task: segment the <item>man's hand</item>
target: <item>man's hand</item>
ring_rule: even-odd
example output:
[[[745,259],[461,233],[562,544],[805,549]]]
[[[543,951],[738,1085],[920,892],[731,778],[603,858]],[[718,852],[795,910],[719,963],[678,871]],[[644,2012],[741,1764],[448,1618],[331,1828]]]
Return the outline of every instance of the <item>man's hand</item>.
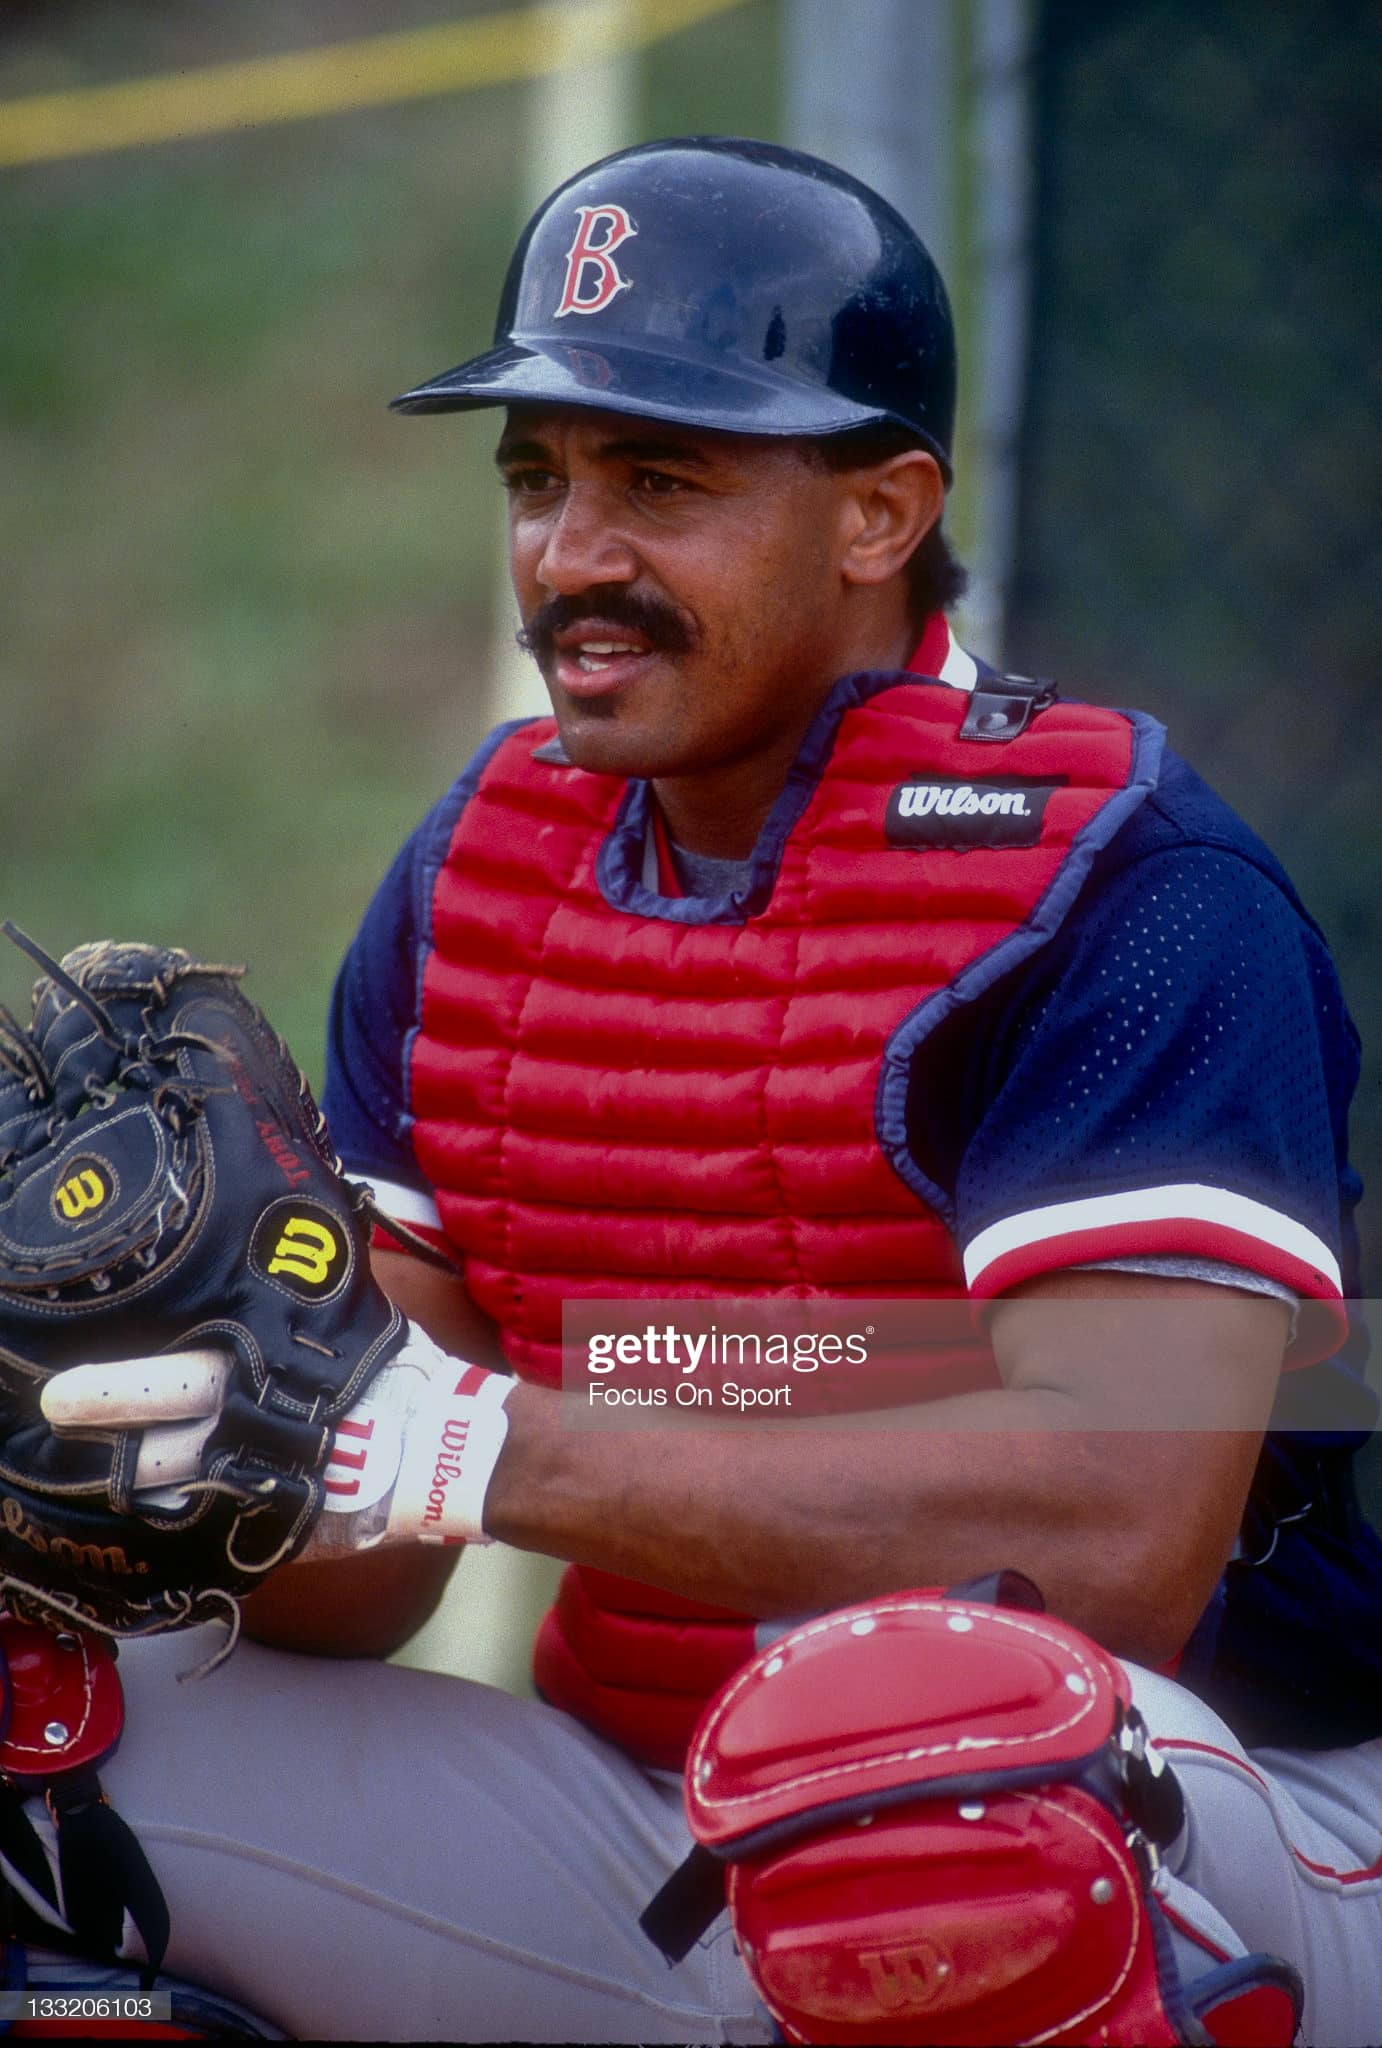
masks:
[[[244,1601],[244,1632],[263,1643],[305,1654],[377,1658],[391,1655],[431,1617],[461,1556],[462,1546],[397,1545],[313,1555],[309,1540],[307,1559],[287,1564]],[[215,1426],[230,1371],[225,1352],[201,1351],[110,1366],[75,1366],[47,1383],[41,1402],[56,1434],[84,1429],[105,1412],[106,1422],[139,1434],[134,1490],[145,1506],[180,1506],[186,1498],[177,1482],[196,1478],[202,1448]]]
[[[337,1426],[324,1468],[325,1504],[303,1556],[324,1556],[398,1542],[488,1543],[482,1524],[483,1495],[506,1434],[504,1404],[515,1383],[509,1378],[452,1357],[410,1322],[403,1346]],[[205,1444],[219,1426],[236,1363],[230,1353],[199,1349],[69,1368],[46,1383],[41,1398],[42,1412],[58,1436],[117,1430],[138,1441],[131,1496],[141,1506],[178,1511],[187,1505],[183,1488],[197,1481]]]
[[[384,1657],[399,1649],[430,1619],[462,1554],[461,1549],[414,1544],[371,1550],[321,1562],[290,1563],[244,1602],[244,1632],[268,1646],[302,1653],[346,1657]],[[496,1326],[472,1302],[458,1272],[448,1272],[404,1252],[376,1247],[371,1258],[376,1280],[401,1311],[453,1354],[499,1370],[506,1367]]]

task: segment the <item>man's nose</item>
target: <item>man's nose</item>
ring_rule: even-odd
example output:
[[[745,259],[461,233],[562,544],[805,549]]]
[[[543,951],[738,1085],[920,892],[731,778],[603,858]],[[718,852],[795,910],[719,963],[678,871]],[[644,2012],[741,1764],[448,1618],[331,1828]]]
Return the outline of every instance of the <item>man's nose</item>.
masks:
[[[633,583],[639,572],[638,560],[627,538],[621,533],[606,492],[573,484],[567,489],[547,531],[546,542],[536,570],[539,582],[554,594],[573,596],[598,583]]]

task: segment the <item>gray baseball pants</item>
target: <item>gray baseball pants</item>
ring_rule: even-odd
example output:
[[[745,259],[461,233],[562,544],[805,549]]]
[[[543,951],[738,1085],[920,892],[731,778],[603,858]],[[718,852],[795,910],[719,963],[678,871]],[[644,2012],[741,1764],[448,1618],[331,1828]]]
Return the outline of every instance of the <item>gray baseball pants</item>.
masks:
[[[120,1660],[128,1701],[127,1734],[102,1776],[114,1804],[138,1833],[165,1888],[173,1918],[170,1970],[263,2012],[292,2035],[335,2040],[762,2042],[774,2038],[721,1922],[681,1966],[670,1970],[637,1928],[638,1914],[689,1845],[676,1783],[641,1769],[556,1710],[457,1678],[375,1663],[311,1659],[246,1645],[207,1679],[179,1684],[176,1677],[215,1644],[198,1634],[125,1647]],[[1138,1704],[1186,1790],[1190,1821],[1169,1865],[1247,1944],[1293,1961],[1307,1984],[1305,2040],[1315,2048],[1382,2040],[1382,1739],[1349,1751],[1307,1755],[1244,1751],[1210,1710],[1167,1679],[1134,1671]]]

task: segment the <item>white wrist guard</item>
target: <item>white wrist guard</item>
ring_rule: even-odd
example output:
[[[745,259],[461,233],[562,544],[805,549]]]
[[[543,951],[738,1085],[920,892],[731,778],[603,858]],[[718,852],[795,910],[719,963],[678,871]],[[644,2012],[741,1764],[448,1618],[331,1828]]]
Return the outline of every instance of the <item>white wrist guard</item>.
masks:
[[[429,1376],[406,1423],[398,1477],[390,1505],[386,1540],[410,1539],[442,1544],[487,1543],[493,1540],[482,1527],[485,1496],[507,1434],[508,1420],[503,1408],[517,1381],[448,1355],[415,1325],[397,1363],[418,1366]]]

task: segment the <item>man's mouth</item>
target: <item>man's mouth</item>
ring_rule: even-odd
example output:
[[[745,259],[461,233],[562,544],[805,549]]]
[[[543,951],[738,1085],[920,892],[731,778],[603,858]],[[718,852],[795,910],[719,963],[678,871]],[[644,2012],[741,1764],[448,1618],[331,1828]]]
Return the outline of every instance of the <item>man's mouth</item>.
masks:
[[[583,607],[579,598],[553,598],[534,615],[519,640],[537,659],[546,677],[570,696],[589,701],[610,697],[642,676],[655,656],[685,652],[693,640],[689,621],[667,602],[619,589],[592,604],[593,591],[586,593]]]
[[[555,636],[555,645],[559,655],[566,660],[574,660],[578,668],[587,675],[599,674],[618,662],[647,655],[652,651],[649,642],[641,637],[635,639],[578,628]]]
[[[601,629],[575,629],[556,635],[554,640],[555,662],[551,672],[556,683],[571,696],[587,699],[611,695],[641,674],[655,650],[647,640]]]

